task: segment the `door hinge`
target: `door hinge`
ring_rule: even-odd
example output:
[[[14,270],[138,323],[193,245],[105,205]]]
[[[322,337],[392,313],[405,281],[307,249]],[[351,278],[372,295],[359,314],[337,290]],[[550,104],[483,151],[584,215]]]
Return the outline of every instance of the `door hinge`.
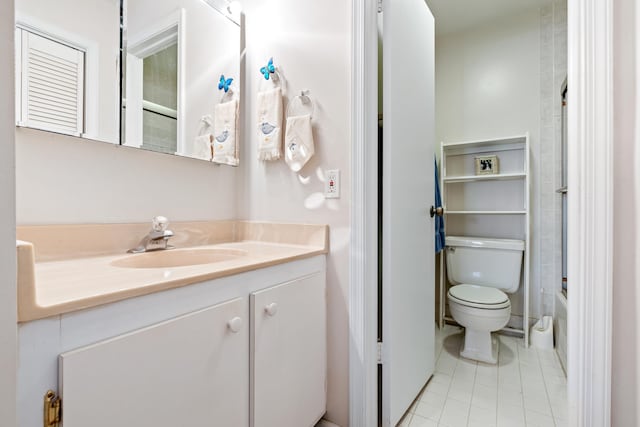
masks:
[[[378,343],[377,341],[377,363],[379,364],[383,364],[383,344],[380,340]]]
[[[378,13],[382,13],[383,11],[383,0],[378,0],[377,5],[377,9]]]
[[[61,422],[61,418],[62,402],[60,398],[56,393],[51,390],[48,390],[44,397],[44,420],[43,427],[59,427]]]

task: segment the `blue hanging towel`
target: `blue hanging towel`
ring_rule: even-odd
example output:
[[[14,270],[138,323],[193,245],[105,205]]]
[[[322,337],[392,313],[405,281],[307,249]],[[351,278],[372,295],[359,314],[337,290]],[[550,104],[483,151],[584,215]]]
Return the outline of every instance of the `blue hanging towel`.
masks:
[[[435,218],[435,252],[436,254],[443,250],[445,246],[445,238],[444,217],[436,215]],[[435,196],[435,207],[441,207],[442,204],[441,199],[438,168],[437,161],[434,154],[435,188],[434,192]]]

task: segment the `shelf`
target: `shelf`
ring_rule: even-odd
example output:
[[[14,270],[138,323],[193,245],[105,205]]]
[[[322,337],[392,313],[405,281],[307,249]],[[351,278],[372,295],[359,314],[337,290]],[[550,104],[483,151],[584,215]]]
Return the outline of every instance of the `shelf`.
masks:
[[[523,336],[525,348],[529,346],[529,335],[528,320],[530,316],[530,211],[531,163],[529,133],[522,135],[511,135],[491,139],[487,138],[473,141],[442,142],[440,150],[441,191],[442,203],[446,217],[445,226],[446,233],[454,235],[482,236],[500,238],[517,238],[524,241],[522,287],[515,298],[522,297],[522,318],[527,319],[523,324],[523,328],[503,328],[504,332]],[[445,316],[446,295],[446,252],[440,259],[440,305],[438,325],[454,320]],[[488,175],[475,175],[477,156],[496,156],[499,160],[499,173]],[[456,183],[462,185],[447,185]],[[520,325],[519,319],[515,324]]]
[[[442,179],[444,183],[450,183],[471,182],[478,181],[501,180],[511,180],[518,179],[526,177],[526,173],[522,172],[517,173],[507,173],[503,174],[483,175],[452,176],[444,177]]]
[[[449,211],[445,210],[444,213],[454,215],[463,215],[467,214],[472,215],[523,215],[527,213],[525,210],[516,210],[494,211],[483,211],[461,210],[451,210]]]
[[[477,153],[498,150],[521,149],[525,148],[527,137],[525,134],[520,136],[516,136],[497,139],[487,139],[483,140],[443,143],[442,144],[442,149],[451,153]]]

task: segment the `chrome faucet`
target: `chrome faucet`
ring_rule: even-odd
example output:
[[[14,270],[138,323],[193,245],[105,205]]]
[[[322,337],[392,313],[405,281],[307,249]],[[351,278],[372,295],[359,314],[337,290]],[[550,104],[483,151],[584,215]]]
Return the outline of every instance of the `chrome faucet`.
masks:
[[[127,251],[129,253],[140,253],[158,250],[172,249],[174,246],[168,245],[168,241],[174,234],[172,231],[167,229],[169,223],[167,218],[162,216],[157,216],[152,219],[152,229],[140,242],[138,246]]]

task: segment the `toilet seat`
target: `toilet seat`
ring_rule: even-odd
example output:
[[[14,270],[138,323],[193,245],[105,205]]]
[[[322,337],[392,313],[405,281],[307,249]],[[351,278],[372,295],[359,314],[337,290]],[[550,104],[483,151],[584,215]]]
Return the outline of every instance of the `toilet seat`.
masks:
[[[500,310],[511,306],[508,295],[496,288],[467,284],[460,284],[450,288],[448,294],[449,299],[459,304],[464,306],[489,310]]]

